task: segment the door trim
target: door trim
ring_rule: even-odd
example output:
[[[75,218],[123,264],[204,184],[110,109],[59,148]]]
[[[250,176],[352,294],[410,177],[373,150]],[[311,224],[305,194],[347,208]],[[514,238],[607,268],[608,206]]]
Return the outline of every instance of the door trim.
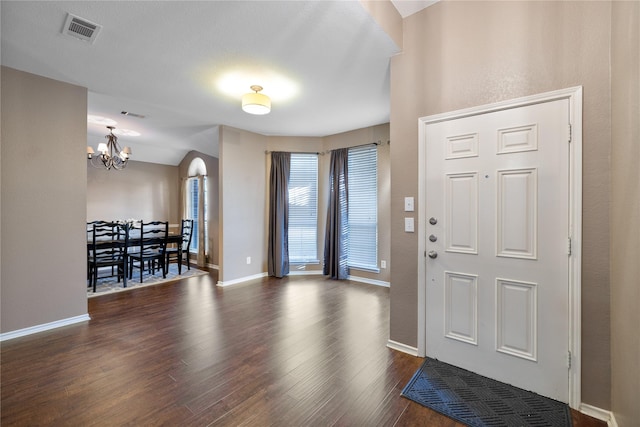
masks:
[[[569,102],[569,121],[571,128],[567,130],[567,136],[570,140],[569,147],[569,228],[571,243],[571,254],[569,258],[569,353],[568,357],[569,371],[569,406],[578,410],[581,402],[581,299],[582,213],[582,85],[565,89],[543,93],[485,105],[422,117],[418,119],[419,135],[418,147],[419,159],[418,184],[418,320],[417,330],[418,356],[425,357],[426,352],[426,210],[424,194],[426,189],[426,126],[430,124],[482,114],[565,99]]]

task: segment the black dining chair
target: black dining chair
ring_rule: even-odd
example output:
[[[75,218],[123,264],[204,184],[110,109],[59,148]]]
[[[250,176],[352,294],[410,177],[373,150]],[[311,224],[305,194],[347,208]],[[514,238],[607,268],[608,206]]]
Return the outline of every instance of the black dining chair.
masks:
[[[164,278],[166,278],[165,262],[166,258],[166,245],[168,233],[168,222],[156,221],[151,222],[141,222],[139,233],[139,237],[131,239],[131,246],[138,247],[137,251],[128,253],[129,265],[129,278],[132,278],[134,268],[140,269],[140,283],[143,283],[143,275],[146,263],[148,271],[152,274],[155,274],[156,266],[156,262],[162,272]]]
[[[87,265],[87,278],[88,286],[92,286],[92,270],[90,265],[90,261],[92,244],[92,238],[94,222],[86,222],[86,229],[87,251],[86,257]]]
[[[181,270],[183,258],[184,257],[188,269],[190,270],[189,255],[189,247],[191,243],[193,230],[193,219],[182,219],[180,233],[182,237],[181,239],[181,243],[175,247],[166,249],[166,257],[165,272],[168,272],[169,264],[171,261],[174,256],[178,264],[178,274],[181,274]]]
[[[102,221],[95,221],[87,225],[87,233],[91,235],[91,239],[88,243],[88,258],[87,262],[90,286],[94,287],[92,292],[96,292],[97,281],[101,277],[106,277],[117,276],[118,283],[122,278],[124,287],[126,287],[127,275],[127,260],[128,230],[117,223]],[[99,276],[99,269],[105,267],[111,267],[111,274]]]

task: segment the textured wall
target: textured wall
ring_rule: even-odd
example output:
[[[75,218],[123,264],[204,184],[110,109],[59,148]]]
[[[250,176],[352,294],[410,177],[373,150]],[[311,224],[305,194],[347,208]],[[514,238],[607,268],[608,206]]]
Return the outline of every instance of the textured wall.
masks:
[[[584,87],[583,124],[583,170],[582,367],[582,401],[603,408],[610,408],[609,213],[609,158],[611,137],[609,51],[611,20],[611,2],[471,2],[457,1],[438,3],[404,19],[403,52],[392,58],[391,75],[391,249],[392,253],[391,314],[390,339],[412,346],[417,346],[417,262],[418,235],[403,232],[402,201],[404,196],[418,197],[418,117],[580,85]]]
[[[2,66],[1,189],[2,264],[1,269],[1,332],[4,333],[88,314],[85,288],[86,270],[86,238],[85,223],[86,201],[86,131],[87,91],[83,88],[8,68]]]
[[[178,223],[180,215],[178,167],[135,161],[131,161],[124,170],[113,170],[99,169],[87,164],[87,203],[86,212],[88,221],[99,220],[114,220],[132,218],[141,219],[145,221],[168,221],[173,224]]]
[[[640,215],[640,169],[638,165],[640,158],[640,2],[612,2],[612,148],[611,171],[612,175],[611,196],[611,269],[612,397],[612,409],[619,427],[630,427],[638,424],[640,417],[640,334],[637,329],[640,324],[640,312],[637,307],[640,302]]]
[[[220,264],[219,280],[223,282],[238,280],[260,274],[267,271],[267,261],[266,257],[267,247],[267,183],[265,179],[266,167],[265,150],[267,137],[246,131],[221,125],[220,148]],[[251,257],[251,264],[246,263],[246,257]]]

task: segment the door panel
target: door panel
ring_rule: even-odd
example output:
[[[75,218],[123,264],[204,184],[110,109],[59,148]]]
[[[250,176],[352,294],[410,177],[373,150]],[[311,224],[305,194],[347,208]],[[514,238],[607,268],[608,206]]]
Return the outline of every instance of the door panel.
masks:
[[[429,356],[561,401],[568,401],[569,302],[568,298],[569,262],[567,247],[569,232],[569,190],[568,101],[563,99],[538,104],[430,123],[425,128],[426,160],[425,212],[426,248],[436,258],[426,257],[426,352]]]

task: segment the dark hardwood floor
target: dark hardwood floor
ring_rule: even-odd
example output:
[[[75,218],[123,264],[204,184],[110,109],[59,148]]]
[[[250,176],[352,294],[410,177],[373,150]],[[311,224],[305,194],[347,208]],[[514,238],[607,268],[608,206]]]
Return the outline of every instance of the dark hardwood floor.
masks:
[[[400,392],[423,360],[385,347],[389,329],[389,289],[352,282],[337,282],[309,276],[264,280],[223,289],[216,287],[216,271],[206,276],[89,299],[91,321],[3,342],[1,348],[1,426],[149,426],[153,425],[186,426],[461,426],[453,421],[400,396]],[[573,411],[575,427],[603,426],[607,425]]]

